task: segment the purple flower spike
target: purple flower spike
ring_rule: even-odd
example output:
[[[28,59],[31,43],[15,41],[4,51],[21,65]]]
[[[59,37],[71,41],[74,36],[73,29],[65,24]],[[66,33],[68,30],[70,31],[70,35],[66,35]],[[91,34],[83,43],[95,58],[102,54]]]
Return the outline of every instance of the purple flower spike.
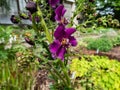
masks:
[[[51,45],[50,43],[50,47],[48,48],[50,48],[50,52],[53,54],[51,55],[55,57],[53,58],[58,58],[62,60],[64,60],[64,56],[67,51],[67,48],[70,46],[76,46],[77,44],[77,43],[76,39],[72,36],[71,35],[77,30],[74,28],[65,28],[65,26],[63,25],[59,25],[56,29],[56,31],[54,33],[55,39]]]
[[[31,1],[29,1],[26,6],[26,9],[30,11],[31,13],[32,14],[36,12],[37,10],[37,4],[35,2]]]
[[[49,0],[49,4],[52,8],[56,8],[57,4],[61,1],[59,0]]]
[[[64,15],[66,11],[66,8],[65,10],[64,5],[60,5],[60,6],[56,8],[55,12],[56,16],[55,15],[56,22],[57,20],[60,24],[67,25],[68,23],[68,22],[64,16]]]

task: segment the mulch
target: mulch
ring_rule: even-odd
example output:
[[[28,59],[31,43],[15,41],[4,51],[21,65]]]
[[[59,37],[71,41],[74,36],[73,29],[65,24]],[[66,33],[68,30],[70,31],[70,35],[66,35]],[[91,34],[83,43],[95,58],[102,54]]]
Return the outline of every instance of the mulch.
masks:
[[[106,56],[110,59],[115,59],[119,61],[120,61],[120,46],[117,46],[115,47],[108,52],[101,52],[101,51],[97,53],[95,50],[89,50],[85,48],[82,48],[82,51],[81,49],[82,53],[82,54],[89,55],[93,55]]]

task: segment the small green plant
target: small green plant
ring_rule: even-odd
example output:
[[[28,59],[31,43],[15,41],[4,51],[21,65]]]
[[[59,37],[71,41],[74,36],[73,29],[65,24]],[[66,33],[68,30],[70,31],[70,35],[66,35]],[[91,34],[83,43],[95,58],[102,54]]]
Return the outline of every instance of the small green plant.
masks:
[[[31,90],[33,85],[34,85],[35,78],[34,77],[34,73],[32,73],[36,71],[36,66],[35,64],[31,64],[28,70],[26,70],[22,72],[21,73],[17,64],[13,59],[11,62],[0,62],[0,67],[1,65],[0,70],[1,70],[0,75],[1,79],[0,77],[0,90]]]
[[[120,45],[120,36],[117,36],[115,37],[111,40],[114,46],[116,46]]]
[[[113,45],[110,39],[106,38],[97,38],[99,39],[90,40],[92,41],[88,42],[87,48],[90,49],[94,50],[105,51],[106,52],[112,49],[113,47]]]
[[[110,60],[106,57],[94,56],[85,56],[81,57],[81,59],[73,59],[71,64],[70,67],[71,72],[75,72],[74,78],[76,78],[75,82],[77,86],[78,83],[80,87],[81,84],[81,87],[85,88],[85,90],[119,90],[120,88],[120,71],[119,73],[120,69],[120,63],[118,61],[114,60]]]
[[[8,27],[1,26],[0,29],[0,60],[3,60],[8,59],[10,54],[9,53],[11,52],[10,49],[5,49],[6,46],[9,42],[10,36],[13,30],[14,29],[10,26],[6,26]]]

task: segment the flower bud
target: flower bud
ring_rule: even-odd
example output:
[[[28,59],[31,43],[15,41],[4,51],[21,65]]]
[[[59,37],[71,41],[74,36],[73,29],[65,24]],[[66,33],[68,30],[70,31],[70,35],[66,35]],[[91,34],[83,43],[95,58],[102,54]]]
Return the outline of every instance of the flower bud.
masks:
[[[30,11],[31,13],[32,14],[36,12],[37,10],[37,4],[35,2],[31,1],[29,1],[26,6],[26,9]]]
[[[27,37],[25,37],[25,41],[29,44],[34,46],[36,44],[34,42]]]
[[[12,15],[10,19],[12,23],[17,24],[20,22],[20,18],[18,16]]]

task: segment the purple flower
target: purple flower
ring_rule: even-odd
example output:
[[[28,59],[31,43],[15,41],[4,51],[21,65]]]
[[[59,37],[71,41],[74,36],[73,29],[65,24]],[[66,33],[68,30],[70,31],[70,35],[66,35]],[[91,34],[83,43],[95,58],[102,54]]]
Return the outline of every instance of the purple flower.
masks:
[[[61,1],[59,0],[49,0],[49,4],[52,8],[56,8],[57,4]]]
[[[19,17],[15,15],[11,15],[11,18],[10,19],[12,23],[17,24],[20,22],[20,18]]]
[[[68,22],[64,16],[64,15],[66,11],[66,8],[65,10],[64,5],[61,5],[57,7],[55,11],[56,17],[55,15],[56,22],[57,20],[60,24],[64,24],[64,25],[68,24]]]
[[[63,25],[59,25],[56,29],[56,31],[54,33],[55,41],[54,39],[53,43],[51,43],[49,47],[51,54],[52,52],[52,57],[55,58],[57,57],[58,58],[62,60],[64,60],[64,56],[67,51],[67,48],[70,46],[76,46],[77,44],[77,43],[76,39],[72,36],[71,35],[77,30],[74,28],[65,28],[65,26]]]
[[[26,6],[26,9],[30,11],[31,13],[32,14],[36,12],[37,10],[37,4],[35,2],[31,1],[29,1]]]

